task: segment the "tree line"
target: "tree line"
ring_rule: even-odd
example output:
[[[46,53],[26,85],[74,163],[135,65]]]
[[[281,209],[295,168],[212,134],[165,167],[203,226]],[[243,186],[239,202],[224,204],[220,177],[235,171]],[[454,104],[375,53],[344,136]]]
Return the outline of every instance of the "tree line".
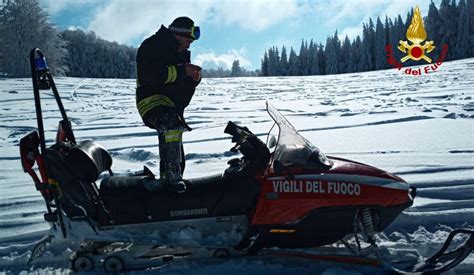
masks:
[[[75,77],[116,78],[135,78],[136,74],[135,58],[137,49],[101,39],[92,32],[85,32],[81,30],[71,30],[59,31],[50,21],[49,15],[44,11],[37,0],[1,0],[0,9],[0,76],[19,77],[26,77],[30,75],[29,58],[28,53],[34,46],[42,49],[54,74]],[[406,40],[406,31],[413,15],[412,9],[404,21],[400,15],[393,20],[385,16],[384,22],[378,17],[374,25],[372,19],[363,25],[363,33],[351,41],[347,36],[341,41],[336,30],[334,35],[327,38],[325,44],[302,40],[298,55],[293,48],[287,49],[284,45],[280,50],[275,46],[264,52],[260,70],[250,71],[241,67],[238,60],[234,60],[231,70],[220,69],[203,69],[203,77],[274,76],[286,76],[332,74],[377,70],[390,68],[385,51],[385,45],[391,45],[396,59],[400,60],[405,54],[397,49],[399,40]],[[458,0],[442,0],[439,10],[433,2],[429,6],[428,16],[424,20],[426,30],[428,35],[427,40],[434,40],[436,49],[428,55],[435,61],[440,52],[443,44],[447,44],[449,48],[446,60],[474,57],[474,0]],[[417,64],[409,61],[403,64],[407,66]]]
[[[52,72],[57,75],[76,77],[111,78],[136,78],[136,67],[135,63],[136,49],[134,48],[101,39],[92,32],[85,32],[81,30],[70,30],[60,31],[51,24],[49,16],[40,5],[38,0],[4,0],[0,5],[0,36],[1,40],[0,55],[0,75],[11,77],[30,77],[29,51],[36,46],[41,49],[47,57],[47,61]]]
[[[65,63],[68,67],[69,71],[65,76],[101,78],[136,78],[136,49],[113,42],[106,41],[95,35],[95,32],[85,32],[81,30],[67,30],[60,33],[61,37],[66,43],[66,47],[68,54],[65,58]]]
[[[364,23],[362,37],[358,36],[351,41],[347,36],[341,41],[336,30],[334,35],[327,38],[325,44],[302,40],[298,55],[293,48],[288,49],[283,45],[280,51],[276,45],[268,49],[261,60],[261,76],[291,76],[347,73],[387,69],[392,67],[387,61],[386,45],[391,45],[395,57],[398,61],[406,54],[398,50],[399,40],[407,40],[406,31],[411,22],[414,10],[408,12],[405,22],[400,15],[393,20],[386,16],[383,23],[379,16],[374,24],[371,18],[368,23]],[[474,0],[461,0],[457,3],[453,0],[442,0],[439,10],[432,1],[429,7],[428,16],[423,20],[427,34],[427,40],[433,40],[436,47],[429,55],[435,62],[438,57],[444,44],[448,45],[449,49],[446,60],[453,60],[474,57]],[[402,64],[408,66],[419,64],[410,60]]]
[[[3,0],[0,4],[0,36],[2,44],[0,48],[0,76],[5,75],[11,77],[26,77],[30,75],[29,52],[33,47],[39,47],[45,54],[52,72],[57,75],[76,77],[107,78],[136,78],[136,63],[135,59],[137,49],[101,39],[93,32],[86,32],[80,29],[72,30],[58,31],[50,22],[49,16],[41,7],[38,0]],[[203,77],[224,77],[257,76],[259,71],[248,71],[240,66],[239,60],[234,60],[230,70],[221,68],[203,70]]]
[[[233,61],[233,62],[230,70],[220,67],[216,69],[203,69],[202,77],[207,77],[211,78],[232,77],[246,77],[257,76],[261,75],[259,70],[251,71],[253,70],[245,70],[247,69],[241,67],[240,65],[240,61],[237,59]]]
[[[86,32],[80,29],[72,30],[58,31],[50,22],[49,16],[41,7],[38,0],[4,0],[0,5],[0,34],[2,45],[0,49],[0,75],[12,77],[26,77],[30,75],[29,52],[33,47],[39,47],[45,54],[52,72],[57,75],[76,77],[107,78],[136,78],[136,63],[135,59],[137,49],[101,39],[93,32]],[[203,77],[224,77],[257,76],[259,71],[248,71],[241,67],[238,60],[234,60],[230,70],[220,68],[203,70]]]

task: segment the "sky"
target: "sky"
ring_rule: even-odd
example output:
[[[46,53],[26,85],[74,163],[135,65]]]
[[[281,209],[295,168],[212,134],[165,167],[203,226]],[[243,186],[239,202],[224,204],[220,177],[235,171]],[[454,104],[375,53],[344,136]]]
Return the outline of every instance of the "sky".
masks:
[[[42,5],[50,15],[52,21],[60,30],[80,28],[86,31],[93,31],[102,38],[131,46],[138,47],[143,40],[157,31],[161,25],[168,26],[176,17],[187,16],[193,19],[196,25],[201,27],[201,38],[193,43],[191,49],[191,62],[207,69],[221,67],[229,70],[233,61],[238,59],[242,67],[249,70],[259,69],[264,52],[274,45],[280,48],[284,46],[289,50],[291,46],[298,54],[302,40],[325,43],[327,37],[333,35],[337,29],[341,41],[347,35],[351,40],[362,33],[362,25],[371,18],[375,21],[378,15],[384,20],[386,15],[394,19],[400,13],[404,21],[408,11],[418,5],[423,16],[427,15],[430,0],[353,0],[349,1],[339,0],[206,0],[199,1],[181,0],[39,0]],[[438,8],[440,0],[434,0]]]

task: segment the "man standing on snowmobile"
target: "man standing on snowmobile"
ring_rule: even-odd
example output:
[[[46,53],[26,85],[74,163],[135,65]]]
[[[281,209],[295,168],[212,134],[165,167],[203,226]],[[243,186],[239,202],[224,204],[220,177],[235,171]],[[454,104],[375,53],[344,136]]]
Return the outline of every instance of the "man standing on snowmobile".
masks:
[[[201,68],[190,63],[190,54],[189,47],[192,42],[200,38],[200,30],[189,17],[177,17],[168,28],[162,25],[158,32],[143,41],[138,50],[136,59],[137,63],[137,80],[136,99],[138,111],[145,125],[158,131],[159,143],[160,165],[160,178],[171,192],[183,192],[187,189],[182,179],[185,163],[182,141],[182,132],[192,130],[185,122],[183,114],[193,95],[196,87],[201,82]]]

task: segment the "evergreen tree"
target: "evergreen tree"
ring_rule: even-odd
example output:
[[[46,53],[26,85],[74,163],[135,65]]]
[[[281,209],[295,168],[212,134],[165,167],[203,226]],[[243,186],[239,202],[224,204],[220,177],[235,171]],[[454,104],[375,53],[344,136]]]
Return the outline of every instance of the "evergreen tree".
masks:
[[[31,72],[29,61],[29,54],[32,49],[37,47],[41,49],[47,58],[47,61],[53,74],[64,75],[68,68],[64,63],[64,59],[67,53],[64,47],[65,43],[61,38],[58,31],[50,22],[48,14],[41,8],[38,0],[18,0],[14,1],[7,1],[4,5],[0,7],[0,36],[2,40],[2,44],[0,50],[0,71],[12,77],[23,77],[30,76]]]
[[[289,63],[289,71],[288,75],[292,76],[296,76],[301,75],[300,69],[301,67],[301,65],[299,57],[298,57],[293,49],[294,48],[290,48]]]
[[[326,45],[324,55],[325,53],[326,67],[326,74],[335,74],[339,73],[339,59],[337,51],[337,34],[333,37],[328,37],[326,41]]]
[[[368,27],[364,22],[363,27],[363,37],[361,41],[361,56],[359,64],[358,62],[358,66],[357,70],[358,72],[370,70],[370,66],[369,59],[371,55],[368,54],[369,49],[370,51],[369,44],[370,36],[368,28]]]
[[[273,65],[274,63],[273,74],[275,76],[279,76],[280,74],[281,69],[280,66],[280,56],[279,52],[278,47],[275,46],[274,49],[274,60]]]
[[[425,28],[427,32],[427,40],[432,40],[439,44],[441,40],[441,30],[440,30],[442,23],[439,13],[439,12],[436,6],[433,2],[431,2],[429,7],[428,14],[427,18],[424,19],[425,27]]]
[[[320,73],[322,74],[326,74],[326,60],[324,52],[324,47],[320,42],[318,49],[318,55],[319,63]]]
[[[342,73],[341,66],[341,41],[338,37],[338,31],[336,30],[333,38],[335,50],[336,51],[338,72],[341,73]]]
[[[342,45],[340,63],[340,72],[342,73],[346,73],[351,72],[351,65],[352,59],[351,55],[352,55],[351,43],[347,35],[346,36]]]
[[[319,57],[317,47],[315,47],[313,52],[312,50],[311,53],[311,62],[310,75],[320,75],[321,73],[321,71],[319,65]]]
[[[466,7],[467,11],[467,15],[469,23],[469,53],[468,57],[474,57],[474,1],[470,0],[468,0],[467,3]]]
[[[388,28],[387,45],[393,46],[392,47],[392,55],[396,58],[394,59],[400,60],[400,54],[401,52],[397,49],[399,41],[404,39],[403,37],[399,36],[397,29],[398,20],[396,17],[394,23],[392,21],[389,17],[388,22],[386,28]],[[390,68],[391,66],[387,61],[387,67]],[[387,54],[385,51],[385,58],[387,58]]]
[[[469,29],[470,25],[470,15],[467,9],[466,4],[464,0],[460,0],[458,7],[458,11],[459,17],[457,25],[456,36],[456,46],[453,50],[453,55],[455,59],[467,58],[469,55],[470,47],[472,47],[469,42],[470,37],[473,31],[471,29],[471,34]]]
[[[267,76],[271,76],[272,74],[272,68],[273,64],[272,66],[273,58],[273,47],[268,49],[268,72]]]
[[[364,38],[366,45],[367,45],[366,52],[368,63],[368,70],[374,70],[375,68],[375,50],[374,52],[375,46],[375,31],[373,22],[371,18],[370,17],[369,22],[369,23],[367,27],[367,39]]]
[[[359,68],[362,57],[362,42],[360,38],[360,36],[357,36],[355,40],[353,42],[351,48],[351,60],[349,70],[349,72],[358,72],[360,67]]]
[[[309,74],[312,75],[320,75],[321,73],[319,65],[319,61],[318,48],[316,44],[312,40],[309,47],[310,63],[310,69]]]
[[[286,76],[288,75],[289,66],[287,54],[286,47],[284,46],[283,45],[280,60],[280,66],[279,64],[280,70],[280,71],[279,75]]]
[[[305,75],[311,75],[312,57],[312,51],[314,50],[315,46],[313,41],[311,40],[309,44],[307,43],[309,42],[305,41],[306,53],[306,65]]]
[[[300,48],[299,56],[300,64],[300,75],[307,75],[309,74],[308,69],[309,69],[308,60],[308,52],[307,43],[303,40],[302,40]]]
[[[386,45],[386,39],[385,30],[381,21],[379,17],[377,17],[375,33],[374,49],[375,69],[375,70],[379,70],[387,68],[388,62],[387,64],[386,57],[385,47]]]
[[[413,17],[414,11],[412,7],[410,10],[410,11],[407,12],[407,16],[406,17],[404,29],[407,30],[409,27],[411,23],[411,21]]]
[[[389,21],[389,35],[388,44],[391,45],[394,57],[397,53],[398,52],[400,51],[397,49],[399,41],[400,40],[404,39],[403,38],[398,36],[397,27],[398,21],[397,17],[394,22],[395,22],[394,24],[390,18]]]
[[[442,0],[440,5],[439,14],[441,19],[442,25],[440,26],[440,30],[441,38],[439,43],[440,49],[446,43],[451,50],[448,51],[447,58],[450,61],[453,57],[453,52],[452,50],[456,48],[456,39],[455,37],[457,29],[457,11],[454,3],[452,3],[448,0]]]
[[[273,47],[269,49],[268,56],[268,75],[271,76],[275,76],[279,75],[280,68],[279,67],[279,62],[280,60],[278,50],[276,47]]]
[[[234,60],[231,69],[231,77],[239,77],[243,75],[242,68],[241,69],[239,60]]]
[[[399,15],[395,23],[395,31],[397,39],[395,39],[396,42],[393,49],[395,58],[398,60],[400,60],[405,54],[398,50],[397,48],[400,40],[407,40],[406,35],[406,30],[405,25],[400,15]]]
[[[265,51],[264,56],[261,62],[261,75],[264,76],[269,76],[269,72],[268,70],[269,64],[269,60],[267,51]]]
[[[387,45],[390,43],[390,31],[393,25],[391,20],[387,15],[385,19],[384,30],[385,36],[385,40],[384,44]]]

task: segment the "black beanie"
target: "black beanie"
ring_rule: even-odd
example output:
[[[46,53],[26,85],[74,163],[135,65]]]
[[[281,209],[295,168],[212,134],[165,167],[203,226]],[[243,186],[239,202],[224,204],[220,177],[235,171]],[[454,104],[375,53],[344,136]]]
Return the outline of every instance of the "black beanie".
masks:
[[[172,32],[178,35],[190,38],[194,38],[191,35],[194,24],[193,20],[192,20],[188,17],[178,17],[170,24],[168,29]]]

